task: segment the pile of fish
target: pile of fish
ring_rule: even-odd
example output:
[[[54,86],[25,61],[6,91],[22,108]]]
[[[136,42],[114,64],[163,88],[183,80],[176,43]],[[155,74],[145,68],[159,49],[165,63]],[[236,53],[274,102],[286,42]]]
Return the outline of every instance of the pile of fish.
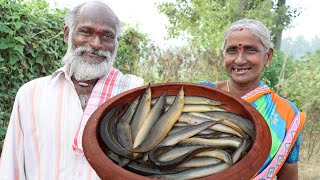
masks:
[[[151,92],[151,88],[147,87],[143,95],[138,97],[129,105],[117,106],[110,110],[101,121],[99,133],[102,141],[106,145],[105,152],[108,157],[120,166],[128,170],[141,175],[155,178],[166,179],[192,179],[207,176],[225,170],[237,162],[247,153],[251,146],[255,136],[255,129],[251,121],[231,112],[226,111],[221,107],[224,103],[207,98],[196,96],[185,96],[182,86],[177,96],[168,96],[165,91],[160,97],[152,98]]]

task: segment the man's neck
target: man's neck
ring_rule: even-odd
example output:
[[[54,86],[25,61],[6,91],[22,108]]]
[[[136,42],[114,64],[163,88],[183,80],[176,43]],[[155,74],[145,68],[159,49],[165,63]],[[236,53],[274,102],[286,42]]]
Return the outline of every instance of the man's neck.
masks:
[[[98,79],[83,81],[78,81],[74,78],[73,77],[71,78],[78,96],[81,103],[82,108],[85,109],[86,106],[92,91],[94,87],[98,80]]]

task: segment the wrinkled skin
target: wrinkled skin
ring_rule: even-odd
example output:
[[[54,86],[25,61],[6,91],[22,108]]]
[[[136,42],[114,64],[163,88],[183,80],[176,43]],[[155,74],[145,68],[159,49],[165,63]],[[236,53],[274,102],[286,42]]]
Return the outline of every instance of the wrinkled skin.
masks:
[[[263,45],[260,39],[248,30],[233,31],[228,37],[226,41],[225,47],[222,55],[227,74],[230,78],[230,91],[235,94],[241,97],[243,95],[257,87],[260,81],[260,75],[264,67],[271,63],[271,60],[273,56],[273,49],[266,50]]]
[[[78,22],[75,26],[72,36],[72,42],[73,48],[78,48],[76,47],[83,46],[90,47],[94,50],[101,50],[108,51],[114,54],[116,46],[115,24],[115,21],[109,9],[96,5],[92,3],[89,3],[83,7],[80,11],[80,17]],[[83,53],[83,58],[89,61],[94,59],[98,63],[102,61],[102,58],[93,53],[87,53]],[[68,43],[69,34],[70,30],[69,27],[65,27],[64,32],[64,39],[65,43]]]

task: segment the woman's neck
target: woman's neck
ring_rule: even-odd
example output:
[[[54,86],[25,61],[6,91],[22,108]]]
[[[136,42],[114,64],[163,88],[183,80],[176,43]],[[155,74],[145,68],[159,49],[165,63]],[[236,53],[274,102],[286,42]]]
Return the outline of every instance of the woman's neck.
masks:
[[[231,80],[227,80],[226,83],[226,90],[232,94],[238,97],[241,97],[253,90],[257,87],[259,86],[259,82],[255,82],[250,84],[241,84],[235,83]]]

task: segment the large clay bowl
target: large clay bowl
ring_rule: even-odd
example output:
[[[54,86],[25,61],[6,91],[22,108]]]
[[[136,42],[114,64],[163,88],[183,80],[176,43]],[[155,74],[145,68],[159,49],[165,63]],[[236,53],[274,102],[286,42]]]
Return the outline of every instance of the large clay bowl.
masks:
[[[218,101],[225,102],[224,108],[229,111],[240,115],[248,119],[254,123],[256,130],[256,135],[252,146],[248,153],[238,162],[224,171],[210,176],[204,177],[200,179],[238,179],[236,180],[242,179],[247,180],[253,177],[266,160],[270,150],[271,144],[271,138],[269,129],[265,121],[258,111],[249,104],[240,98],[235,97],[224,91],[214,88],[208,86],[191,83],[163,83],[159,84],[151,84],[152,96],[155,97],[159,96],[166,90],[168,95],[177,95],[182,85],[184,88],[185,95],[191,95],[207,97]],[[120,94],[112,98],[100,106],[92,115],[89,119],[85,127],[83,137],[83,145],[84,153],[88,161],[101,179],[117,179],[121,180],[128,179],[132,180],[151,179],[151,178],[136,174],[120,167],[108,158],[103,151],[105,147],[99,138],[98,131],[100,122],[107,112],[114,107],[118,105],[130,104],[134,99],[143,94],[147,86],[143,86]]]

